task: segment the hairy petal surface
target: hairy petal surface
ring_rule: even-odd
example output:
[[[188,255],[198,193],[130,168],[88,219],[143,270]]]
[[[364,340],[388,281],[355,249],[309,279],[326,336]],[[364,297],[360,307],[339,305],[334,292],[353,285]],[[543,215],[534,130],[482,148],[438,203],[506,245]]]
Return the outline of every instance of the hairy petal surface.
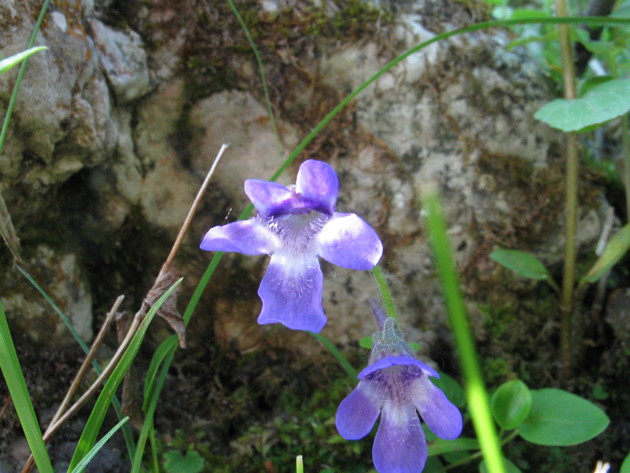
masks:
[[[244,184],[244,191],[254,206],[261,217],[267,217],[285,213],[290,213],[296,204],[297,197],[295,193],[278,183],[257,179],[247,179]]]
[[[333,168],[325,162],[313,160],[306,160],[300,167],[297,175],[296,184],[296,192],[300,194],[310,204],[311,208],[332,217],[337,198],[339,183],[337,175]]]
[[[413,380],[409,387],[410,391],[410,398],[420,413],[421,417],[434,434],[443,439],[453,439],[458,437],[462,430],[462,417],[460,412],[456,406],[450,402],[444,393],[438,388],[425,376]]]
[[[380,424],[375,439],[372,452],[374,465],[378,473],[420,473],[424,467],[427,456],[427,448],[423,431],[415,409],[411,406],[397,406],[394,401],[389,401],[384,404]]]
[[[357,440],[364,437],[370,432],[376,421],[380,413],[381,401],[377,395],[379,393],[371,392],[374,388],[369,386],[369,382],[361,381],[358,385],[340,404],[336,415],[336,425],[340,435],[347,440]]]
[[[236,252],[248,255],[270,254],[279,248],[281,243],[278,237],[271,231],[257,218],[253,218],[248,220],[234,222],[226,225],[214,227],[207,232],[200,246],[202,250],[211,251],[215,251]]]
[[[395,366],[415,366],[421,369],[426,374],[439,378],[439,374],[434,369],[422,362],[408,355],[389,355],[369,365],[358,374],[358,379],[363,379],[372,373],[377,371]]]
[[[299,257],[293,254],[286,255],[276,253],[271,256],[271,260],[260,286],[258,293],[263,303],[262,311],[258,319],[259,324],[281,323],[287,327],[296,330],[309,330],[317,333],[322,329],[327,320],[324,314],[322,306],[322,294],[323,276],[316,256]]]
[[[349,213],[334,213],[333,217],[324,226],[317,237],[318,251],[319,256],[334,264],[350,269],[363,270],[372,269],[379,261],[383,251],[382,243],[374,230],[362,219],[355,214]]]

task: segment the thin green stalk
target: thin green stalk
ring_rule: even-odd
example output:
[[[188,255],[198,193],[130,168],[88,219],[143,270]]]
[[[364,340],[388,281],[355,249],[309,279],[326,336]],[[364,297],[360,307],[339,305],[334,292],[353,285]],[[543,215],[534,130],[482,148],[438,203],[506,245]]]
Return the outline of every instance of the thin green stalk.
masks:
[[[7,109],[2,129],[0,132],[0,155],[2,153],[10,121],[17,99],[21,83],[25,73],[28,62],[28,57],[21,64]],[[26,49],[30,49],[34,44],[51,0],[45,0],[40,11],[39,15],[28,42]]]
[[[0,367],[9,391],[12,400],[30,449],[38,469],[42,473],[53,473],[53,468],[43,440],[41,429],[37,419],[20,365],[4,311],[0,299]]]
[[[357,378],[357,372],[340,350],[338,350],[332,342],[326,337],[318,333],[313,332],[309,332],[312,336],[322,344],[333,356],[339,363],[344,370],[348,375],[353,382],[356,382]]]
[[[465,391],[474,426],[489,473],[505,473],[499,438],[497,434],[491,412],[489,397],[483,379],[477,356],[473,337],[471,333],[467,314],[460,289],[458,278],[453,261],[444,219],[437,193],[432,188],[423,195],[427,217],[427,227],[437,269],[439,275],[453,333],[465,382]]]
[[[630,130],[629,123],[630,117],[627,115],[621,118],[622,122],[622,139],[623,173],[623,182],[625,191],[626,209],[626,223],[630,222]]]
[[[398,320],[398,316],[392,295],[380,265],[376,265],[372,270],[372,272],[376,280],[379,291],[384,305],[385,311],[389,317],[393,317],[394,319]]]
[[[278,129],[268,88],[268,84],[263,62],[259,51],[252,37],[249,29],[239,12],[233,0],[227,0],[228,3],[241,27],[254,54],[261,77],[261,81],[265,98],[267,109],[273,132],[277,138],[279,150],[282,142],[279,131]]]
[[[577,137],[574,133],[565,135],[566,151],[566,212],[563,281],[560,305],[561,311],[560,336],[560,348],[561,368],[563,376],[566,380],[570,376],[571,364],[571,322],[574,306],[577,227],[578,203],[578,183],[579,161],[577,142]],[[572,44],[570,38],[569,26],[565,24],[559,24],[558,31],[562,62],[564,89],[564,99],[572,100],[576,98],[576,83]],[[555,0],[557,14],[557,18],[564,18],[568,16],[566,0]]]

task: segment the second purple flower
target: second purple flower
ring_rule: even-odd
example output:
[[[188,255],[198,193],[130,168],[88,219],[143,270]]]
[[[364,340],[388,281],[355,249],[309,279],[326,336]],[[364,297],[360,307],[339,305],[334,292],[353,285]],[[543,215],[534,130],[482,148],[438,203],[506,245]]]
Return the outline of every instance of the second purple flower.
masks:
[[[249,255],[270,254],[271,259],[258,291],[263,304],[262,311],[258,319],[259,324],[280,323],[291,329],[319,332],[327,321],[322,307],[323,277],[318,260],[318,256],[336,265],[351,269],[369,270],[377,264],[382,254],[382,244],[374,230],[356,214],[335,212],[338,189],[338,178],[333,168],[325,162],[307,159],[300,167],[295,186],[286,187],[274,182],[252,179],[245,181],[244,191],[258,212],[258,217],[211,228],[202,241],[201,248],[208,251],[236,252]]]

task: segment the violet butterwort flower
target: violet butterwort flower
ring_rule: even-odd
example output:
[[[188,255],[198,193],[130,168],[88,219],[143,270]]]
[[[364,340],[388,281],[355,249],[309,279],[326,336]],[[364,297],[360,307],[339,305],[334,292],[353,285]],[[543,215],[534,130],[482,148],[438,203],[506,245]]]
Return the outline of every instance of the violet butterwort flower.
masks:
[[[325,162],[307,159],[299,168],[296,185],[287,187],[274,182],[255,179],[245,180],[244,190],[258,212],[258,216],[250,219],[212,228],[206,234],[201,244],[202,250],[236,252],[249,255],[270,254],[271,259],[258,291],[263,305],[258,320],[259,324],[280,323],[291,329],[319,332],[327,322],[322,306],[323,276],[319,263],[318,256],[334,264],[351,269],[368,270],[374,267],[382,256],[382,243],[373,229],[356,214],[335,212],[338,189],[338,178],[333,168]]]
[[[373,336],[374,343],[368,366],[358,374],[359,384],[340,404],[336,417],[336,425],[341,436],[349,440],[359,440],[369,433],[380,414],[381,419],[373,445],[372,455],[375,468],[380,473],[418,473],[423,470],[427,457],[427,446],[418,413],[434,434],[444,439],[454,439],[460,435],[462,428],[462,417],[457,407],[450,402],[441,390],[431,383],[429,377],[439,377],[438,373],[431,367],[414,358],[409,347],[405,342],[394,318],[386,318],[378,306],[373,303],[381,331]]]

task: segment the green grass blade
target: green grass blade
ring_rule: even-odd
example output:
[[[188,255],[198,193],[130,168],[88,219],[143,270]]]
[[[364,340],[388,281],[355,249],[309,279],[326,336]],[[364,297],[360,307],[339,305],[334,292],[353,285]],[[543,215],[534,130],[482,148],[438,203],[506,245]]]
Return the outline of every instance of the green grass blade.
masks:
[[[341,366],[351,379],[355,383],[357,380],[357,372],[355,368],[351,365],[347,359],[340,350],[338,350],[334,344],[326,337],[318,333],[308,332],[324,346],[333,356],[337,360]]]
[[[77,465],[70,473],[82,473],[89,463],[105,444],[129,419],[129,417],[124,417],[99,441],[95,445]]]
[[[1,300],[0,301],[0,368],[2,372],[19,419],[37,468],[42,473],[53,473],[53,468],[43,439],[42,434],[21,369]]]
[[[22,60],[23,61],[31,56],[36,53],[48,49],[44,46],[37,46],[8,57],[4,59],[0,60],[0,75],[7,71],[19,64]]]
[[[85,354],[89,353],[89,348],[74,328],[68,318],[41,286],[35,280],[26,270],[17,265],[18,270],[42,296],[64,323],[75,339]],[[125,424],[123,427],[123,433],[128,452],[129,458],[133,458],[135,451],[135,442],[129,425]],[[116,413],[119,420],[123,418],[121,404],[116,396],[112,402]],[[92,365],[97,374],[100,374],[102,371],[98,363],[93,360]]]
[[[2,128],[0,132],[0,156],[2,153],[8,131],[9,125],[16,102],[19,91],[26,69],[28,62],[28,57],[22,61],[18,74],[6,112]],[[26,47],[27,50],[33,47],[38,33],[47,11],[50,1],[51,0],[45,0],[41,9],[37,20]]]
[[[445,223],[438,196],[435,190],[425,192],[423,196],[427,218],[427,224],[429,237],[433,251],[438,274],[440,278],[451,325],[455,340],[462,370],[465,377],[465,391],[474,426],[489,473],[505,473],[499,440],[492,417],[489,397],[484,383],[479,364],[472,334],[468,324],[468,318],[451,252]]]
[[[157,302],[153,305],[140,325],[129,346],[118,364],[105,384],[93,408],[77,446],[70,464],[70,470],[74,469],[95,444],[96,438],[116,390],[123,379],[135,357],[139,349],[150,323],[161,306],[181,282],[181,278],[159,298]]]

